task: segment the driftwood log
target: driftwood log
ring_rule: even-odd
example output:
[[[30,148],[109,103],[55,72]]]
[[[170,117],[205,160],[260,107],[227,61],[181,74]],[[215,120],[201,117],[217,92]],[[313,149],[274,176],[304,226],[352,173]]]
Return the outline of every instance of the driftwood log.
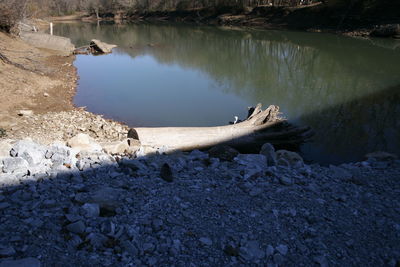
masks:
[[[264,143],[268,142],[276,146],[282,147],[289,146],[296,146],[308,140],[313,134],[309,127],[297,127],[292,125],[280,116],[279,107],[274,105],[269,106],[266,110],[261,110],[261,104],[258,105],[250,111],[247,119],[238,123],[229,125],[212,127],[143,127],[131,128],[128,134],[128,138],[138,139],[143,146],[148,146],[156,148],[164,147],[168,151],[176,151],[174,150],[189,151],[195,149],[206,149],[221,144],[232,146],[242,151],[249,152],[257,151]]]
[[[96,55],[112,53],[112,49],[118,46],[116,45],[108,44],[99,40],[93,39],[91,41],[89,45],[80,47],[75,49],[73,53],[76,54],[92,54]]]
[[[92,53],[95,54],[104,54],[111,53],[113,48],[117,47],[117,45],[109,44],[106,43],[96,39],[92,39],[94,40],[91,40],[90,45],[89,44]]]

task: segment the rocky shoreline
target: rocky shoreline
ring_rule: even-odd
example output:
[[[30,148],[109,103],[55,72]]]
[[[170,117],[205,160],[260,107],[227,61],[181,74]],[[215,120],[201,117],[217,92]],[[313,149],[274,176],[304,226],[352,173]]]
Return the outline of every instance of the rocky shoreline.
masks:
[[[124,266],[391,266],[398,266],[400,258],[400,162],[396,156],[384,153],[371,154],[365,161],[326,167],[305,164],[299,155],[286,151],[276,151],[267,143],[259,154],[240,154],[233,149],[218,147],[207,152],[195,151],[164,155],[164,150],[142,147],[138,141],[127,138],[128,127],[75,107],[70,103],[77,83],[71,56],[66,58],[0,36],[0,48],[12,60],[25,64],[35,72],[31,72],[0,63],[4,73],[16,73],[0,83],[3,92],[1,120],[6,136],[0,139],[0,266]],[[10,41],[17,45],[12,49],[6,48]],[[26,90],[12,91],[26,85]],[[13,99],[17,101],[15,105],[8,105]]]
[[[196,151],[163,155],[162,151],[145,153],[137,143],[128,154],[121,151],[105,152],[103,147],[88,136],[81,133],[67,141],[68,146],[60,142],[45,146],[27,139],[14,142],[1,141],[0,181],[2,185],[0,192],[0,266],[20,266],[23,262],[30,266],[252,266],[398,266],[400,257],[400,198],[400,162],[395,156],[384,153],[371,154],[366,161],[335,166],[305,165],[299,155],[286,151],[276,151],[267,143],[259,154],[239,154],[232,149],[221,147],[206,152]]]

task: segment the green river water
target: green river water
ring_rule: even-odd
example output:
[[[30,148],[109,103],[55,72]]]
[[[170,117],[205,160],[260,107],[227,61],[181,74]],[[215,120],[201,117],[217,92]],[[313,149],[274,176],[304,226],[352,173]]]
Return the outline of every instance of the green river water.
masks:
[[[87,45],[92,38],[119,45],[112,54],[101,56],[78,55],[75,63],[79,77],[79,85],[74,101],[77,106],[86,106],[88,110],[125,123],[131,126],[210,126],[226,124],[236,116],[243,118],[247,115],[247,107],[261,102],[265,107],[271,104],[279,105],[284,116],[294,123],[311,126],[316,134],[313,141],[302,146],[301,151],[306,160],[323,164],[359,161],[366,153],[381,150],[400,154],[400,41],[383,39],[363,40],[327,34],[280,31],[253,30],[172,24],[110,24],[65,23],[56,25],[55,34],[70,37],[77,47]]]

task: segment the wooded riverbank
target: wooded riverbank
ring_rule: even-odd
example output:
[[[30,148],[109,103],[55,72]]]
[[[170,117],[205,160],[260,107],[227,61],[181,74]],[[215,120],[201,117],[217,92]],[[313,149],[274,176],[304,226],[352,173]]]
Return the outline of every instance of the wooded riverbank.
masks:
[[[254,28],[273,29],[284,29],[317,32],[326,32],[365,37],[370,36],[389,37],[400,38],[400,11],[400,4],[396,3],[388,3],[384,2],[379,6],[367,9],[359,7],[356,4],[348,6],[333,6],[317,3],[308,5],[292,6],[273,6],[267,5],[248,8],[228,7],[216,7],[175,10],[123,10],[104,12],[96,15],[91,13],[82,13],[71,16],[52,17],[51,19],[58,21],[63,21],[71,19],[75,20],[94,21],[102,20],[114,21],[119,24],[124,21],[129,22],[151,21],[166,22],[181,22],[193,24],[248,27]]]

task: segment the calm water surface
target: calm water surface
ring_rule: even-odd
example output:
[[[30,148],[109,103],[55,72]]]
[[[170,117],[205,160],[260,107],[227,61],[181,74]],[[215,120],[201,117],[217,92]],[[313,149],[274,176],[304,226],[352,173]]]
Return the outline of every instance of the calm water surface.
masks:
[[[400,40],[360,40],[332,35],[295,32],[248,30],[180,25],[131,24],[127,25],[75,23],[57,25],[55,31],[59,35],[70,37],[77,46],[87,45],[90,40],[95,38],[118,45],[113,54],[102,56],[92,56],[78,55],[75,63],[80,78],[78,90],[74,101],[77,106],[86,106],[88,110],[126,123],[131,126],[209,126],[225,124],[236,115],[242,118],[247,114],[246,108],[260,102],[267,106],[271,104],[279,105],[283,113],[289,120],[299,124],[311,126],[317,132],[313,142],[302,146],[302,153],[308,160],[323,163],[337,163],[360,160],[365,153],[379,150],[400,153]]]

